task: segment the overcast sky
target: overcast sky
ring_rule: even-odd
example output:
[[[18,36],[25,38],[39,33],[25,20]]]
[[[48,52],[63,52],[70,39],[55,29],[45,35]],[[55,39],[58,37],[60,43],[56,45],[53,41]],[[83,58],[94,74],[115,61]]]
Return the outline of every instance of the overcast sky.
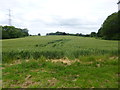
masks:
[[[0,25],[8,25],[8,9],[11,9],[12,21],[12,25],[16,27],[22,28],[26,28],[28,29],[30,34],[36,34],[40,33],[43,35],[47,34],[45,33],[60,31],[70,33],[79,33],[88,34],[91,32],[97,32],[98,30],[101,26],[104,21],[107,17],[109,15],[113,13],[118,11],[118,7],[117,4],[118,0],[0,0]]]

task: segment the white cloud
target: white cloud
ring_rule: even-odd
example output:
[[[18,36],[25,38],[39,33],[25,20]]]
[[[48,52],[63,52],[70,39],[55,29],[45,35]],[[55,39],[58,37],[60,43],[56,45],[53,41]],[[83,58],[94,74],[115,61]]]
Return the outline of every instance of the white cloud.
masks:
[[[8,12],[9,7],[12,11],[12,25],[13,25],[17,26],[15,27],[28,28],[30,33],[33,34],[35,34],[40,33],[45,35],[46,33],[58,31],[62,31],[70,33],[89,33],[92,31],[97,31],[100,27],[103,22],[107,17],[109,15],[113,13],[113,12],[117,12],[118,8],[117,4],[118,0],[1,0],[0,3],[0,23],[1,25],[5,25],[8,24],[8,16],[6,15]]]

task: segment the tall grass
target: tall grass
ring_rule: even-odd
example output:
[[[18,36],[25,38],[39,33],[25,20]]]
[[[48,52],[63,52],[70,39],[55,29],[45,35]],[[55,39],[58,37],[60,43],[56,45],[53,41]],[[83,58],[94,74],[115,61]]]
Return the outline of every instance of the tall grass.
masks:
[[[26,59],[36,59],[36,60],[41,58],[42,57],[46,58],[47,59],[58,59],[68,57],[66,58],[72,59],[76,59],[80,57],[81,56],[96,55],[107,55],[105,54],[113,55],[117,55],[118,52],[116,51],[99,50],[95,50],[87,49],[85,50],[79,50],[73,51],[69,51],[63,52],[65,51],[60,51],[54,50],[56,51],[52,50],[54,51],[33,51],[33,52],[26,50],[20,51],[16,51],[2,52],[3,58],[3,63],[8,62],[12,61],[10,60]]]
[[[106,55],[104,54],[117,55],[118,53],[118,42],[116,41],[98,40],[100,39],[89,38],[66,36],[45,36],[39,37],[35,36],[37,37],[29,37],[17,39],[3,40],[3,49],[2,53],[3,59],[3,63],[18,59],[41,59],[39,58],[43,57],[47,59],[58,59],[66,57],[70,59],[80,58],[79,57],[79,56],[96,55]]]

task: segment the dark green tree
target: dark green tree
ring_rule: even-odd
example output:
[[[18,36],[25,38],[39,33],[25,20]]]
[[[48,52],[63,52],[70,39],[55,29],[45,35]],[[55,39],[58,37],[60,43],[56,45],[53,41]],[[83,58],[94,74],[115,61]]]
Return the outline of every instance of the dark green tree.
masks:
[[[2,39],[18,38],[23,37],[30,35],[28,33],[28,30],[26,29],[15,28],[14,26],[2,26]]]
[[[97,37],[102,37],[103,39],[112,40],[120,40],[120,29],[119,28],[120,24],[118,22],[120,19],[119,17],[118,19],[118,13],[114,13],[109,16],[107,18],[104,22],[102,26],[98,31],[97,35],[99,36]]]

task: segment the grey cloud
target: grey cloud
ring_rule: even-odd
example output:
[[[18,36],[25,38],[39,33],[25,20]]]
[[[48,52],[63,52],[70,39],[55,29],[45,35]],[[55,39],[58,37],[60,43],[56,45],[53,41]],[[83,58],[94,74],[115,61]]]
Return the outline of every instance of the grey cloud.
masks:
[[[50,23],[42,21],[45,25],[55,27],[66,27],[70,28],[68,27],[73,28],[85,28],[94,27],[92,28],[97,27],[100,25],[98,23],[90,22],[84,20],[79,18],[74,18],[64,19],[59,17],[57,18],[53,18],[53,22],[48,22]],[[39,21],[38,19],[37,21]]]
[[[60,21],[59,22],[61,26],[77,26],[81,24],[80,20],[76,18],[75,19],[73,18],[69,19],[60,19]]]

